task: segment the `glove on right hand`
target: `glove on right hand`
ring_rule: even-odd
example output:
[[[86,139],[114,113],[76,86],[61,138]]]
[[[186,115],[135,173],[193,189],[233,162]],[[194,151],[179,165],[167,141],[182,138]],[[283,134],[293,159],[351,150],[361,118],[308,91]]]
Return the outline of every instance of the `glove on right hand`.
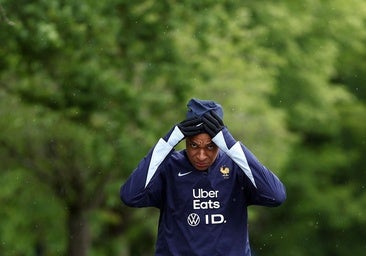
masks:
[[[178,124],[178,127],[181,131],[185,137],[188,137],[196,135],[204,132],[204,128],[202,119],[199,117],[192,117],[194,118],[189,118],[185,120]]]

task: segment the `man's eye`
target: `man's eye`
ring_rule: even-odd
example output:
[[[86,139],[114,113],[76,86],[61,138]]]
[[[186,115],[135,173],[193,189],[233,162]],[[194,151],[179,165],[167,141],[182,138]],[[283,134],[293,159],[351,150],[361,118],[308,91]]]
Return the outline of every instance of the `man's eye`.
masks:
[[[197,148],[199,146],[195,143],[190,143],[191,148]]]
[[[207,149],[211,151],[215,149],[216,147],[216,145],[214,144],[209,144],[208,146],[207,144]]]

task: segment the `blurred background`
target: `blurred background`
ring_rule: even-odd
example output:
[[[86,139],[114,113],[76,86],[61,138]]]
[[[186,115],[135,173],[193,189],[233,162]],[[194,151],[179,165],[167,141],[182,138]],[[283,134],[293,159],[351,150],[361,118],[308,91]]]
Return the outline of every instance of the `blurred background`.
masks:
[[[116,255],[120,256],[153,255],[158,213],[156,209],[136,209],[124,207],[119,198],[119,188],[152,145],[176,123],[184,119],[187,101],[192,97],[215,100],[223,105],[225,112],[224,121],[234,136],[248,146],[262,162],[280,177],[287,187],[288,199],[281,207],[272,209],[251,206],[249,229],[254,255],[289,256],[321,256],[364,255],[366,251],[366,86],[366,2],[362,0],[306,0],[300,1],[168,0],[84,0],[0,0],[0,255],[52,256],[57,255],[82,256]]]

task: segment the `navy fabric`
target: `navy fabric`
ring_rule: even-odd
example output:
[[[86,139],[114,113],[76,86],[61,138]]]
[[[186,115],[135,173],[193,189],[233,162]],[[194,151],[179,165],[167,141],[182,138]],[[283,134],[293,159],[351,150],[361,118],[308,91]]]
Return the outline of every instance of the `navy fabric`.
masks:
[[[257,158],[241,142],[236,142],[227,129],[223,129],[217,138],[217,144],[220,150],[215,161],[206,172],[196,170],[189,161],[185,150],[176,151],[170,143],[171,137],[176,137],[177,130],[175,129],[164,139],[160,139],[157,143],[141,161],[137,167],[120,190],[120,198],[126,205],[134,207],[155,207],[160,209],[160,214],[155,256],[251,256],[247,222],[248,218],[247,207],[251,205],[274,206],[280,205],[286,198],[285,187],[275,174],[261,164]]]
[[[222,120],[223,118],[223,110],[221,105],[213,101],[196,99],[197,98],[194,98],[189,101],[187,105],[188,109],[186,118],[199,117],[210,111],[214,111]]]

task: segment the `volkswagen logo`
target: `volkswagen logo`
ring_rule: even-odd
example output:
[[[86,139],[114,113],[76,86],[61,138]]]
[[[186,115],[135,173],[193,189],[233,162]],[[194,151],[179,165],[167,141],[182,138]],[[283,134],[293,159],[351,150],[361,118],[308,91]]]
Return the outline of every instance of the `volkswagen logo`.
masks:
[[[200,219],[199,215],[195,213],[191,213],[187,218],[187,221],[190,226],[196,226],[200,223]]]

